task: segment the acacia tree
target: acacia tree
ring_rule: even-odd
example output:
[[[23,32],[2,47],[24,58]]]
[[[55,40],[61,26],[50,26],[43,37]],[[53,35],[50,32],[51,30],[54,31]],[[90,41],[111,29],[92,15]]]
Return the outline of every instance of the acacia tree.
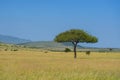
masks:
[[[77,58],[76,49],[78,43],[85,43],[83,42],[90,43],[94,43],[98,42],[98,39],[94,36],[93,36],[82,30],[78,29],[72,29],[67,31],[66,31],[59,34],[55,37],[54,41],[57,42],[72,42],[72,43],[74,46],[74,58]]]

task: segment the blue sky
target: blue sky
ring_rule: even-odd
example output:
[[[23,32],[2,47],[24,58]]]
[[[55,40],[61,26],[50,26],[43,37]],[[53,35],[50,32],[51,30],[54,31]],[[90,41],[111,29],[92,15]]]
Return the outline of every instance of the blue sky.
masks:
[[[120,48],[120,0],[0,0],[0,34],[8,35],[18,37],[32,40],[37,41],[52,41],[57,34],[64,31],[71,29],[82,29],[93,35],[98,37],[99,41],[98,43],[94,44],[89,44],[86,46],[106,47],[111,47]]]

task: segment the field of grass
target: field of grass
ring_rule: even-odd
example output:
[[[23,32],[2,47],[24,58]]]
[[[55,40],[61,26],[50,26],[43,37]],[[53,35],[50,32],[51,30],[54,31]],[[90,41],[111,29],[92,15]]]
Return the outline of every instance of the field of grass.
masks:
[[[10,51],[1,51],[0,54],[0,80],[120,80],[120,53],[96,53],[94,52],[89,56],[84,53],[80,52],[78,54],[78,58],[76,59],[73,58],[73,53],[56,52],[52,52],[28,51],[14,51],[16,52]]]

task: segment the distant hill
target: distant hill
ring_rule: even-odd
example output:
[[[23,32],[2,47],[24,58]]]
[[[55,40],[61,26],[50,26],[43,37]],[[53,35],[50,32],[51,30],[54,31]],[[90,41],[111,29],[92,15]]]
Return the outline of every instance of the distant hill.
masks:
[[[0,42],[11,44],[18,44],[22,43],[31,42],[30,40],[23,39],[15,37],[3,35],[0,34]]]
[[[22,45],[27,46],[33,48],[40,48],[52,50],[58,50],[56,51],[61,50],[59,51],[66,49],[64,48],[69,48],[73,50],[73,44],[69,42],[59,43],[51,41],[37,41],[35,42],[31,42],[20,44],[18,45]],[[80,46],[78,46],[78,48],[83,48]]]
[[[22,45],[26,46],[30,48],[44,49],[46,50],[59,51],[63,51],[66,49],[64,48],[68,48],[72,50],[73,50],[73,44],[70,42],[59,43],[51,41],[37,41],[33,42],[29,42],[20,44],[17,45]],[[78,46],[80,45],[77,46],[77,51],[92,51],[105,52],[109,52],[110,50],[110,48],[102,48],[88,47]],[[111,48],[113,52],[114,51],[116,52],[120,51],[120,49],[118,48]]]
[[[18,49],[22,48],[22,46],[18,46],[13,44],[8,44],[0,42],[0,51],[18,51]]]
[[[39,49],[29,48],[23,45],[10,44],[8,44],[0,42],[0,52],[3,51],[42,51],[40,50],[45,51],[43,49]]]

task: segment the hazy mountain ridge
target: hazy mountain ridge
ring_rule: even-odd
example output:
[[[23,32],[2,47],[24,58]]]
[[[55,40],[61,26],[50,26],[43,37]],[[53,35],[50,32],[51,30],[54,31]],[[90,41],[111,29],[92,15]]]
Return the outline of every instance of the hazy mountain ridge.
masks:
[[[23,46],[24,48],[24,46],[33,49],[31,48],[35,49],[34,48],[38,49],[36,48],[41,49],[43,49],[57,51],[64,51],[66,47],[67,48],[71,48],[69,49],[73,50],[73,44],[71,42],[67,42],[59,43],[52,41],[32,41],[28,40],[15,37],[8,36],[0,35],[0,47],[2,50],[5,49],[15,49],[22,48],[19,46]],[[94,47],[82,46],[78,45],[77,47],[77,51],[100,51],[101,52],[106,51],[110,51],[110,48],[98,48]],[[118,48],[111,48],[113,52],[114,51],[120,51],[120,49]],[[16,44],[18,45],[15,45]]]
[[[0,42],[6,43],[9,44],[18,44],[22,43],[31,42],[30,40],[23,39],[16,37],[11,36],[3,35],[0,34]]]
[[[27,43],[23,43],[19,45],[25,45],[30,47],[38,47],[38,48],[41,48],[41,47],[64,47],[65,45],[62,44],[62,43],[53,42],[53,41],[34,41],[34,42],[27,42]],[[69,46],[71,46],[69,45]],[[66,45],[67,46],[67,45]]]
[[[64,48],[68,48],[72,50],[73,50],[73,44],[71,42],[67,42],[59,43],[51,41],[37,41],[33,42],[29,42],[21,44],[18,45],[23,45],[28,47],[33,48],[43,49],[57,51],[63,51],[66,49]],[[77,51],[92,51],[105,52],[109,52],[110,50],[110,48],[100,48],[90,47],[86,47],[78,45],[77,47]],[[118,48],[111,48],[113,52],[114,51],[117,52],[115,51],[120,51],[120,49]]]
[[[57,51],[61,50],[64,50],[66,48],[71,48],[69,49],[73,50],[73,44],[71,42],[67,42],[59,43],[51,41],[34,41],[36,42],[31,42],[20,44],[18,45],[22,45],[33,48],[40,48],[52,50],[59,50]],[[78,45],[78,48],[84,48],[82,47]]]

